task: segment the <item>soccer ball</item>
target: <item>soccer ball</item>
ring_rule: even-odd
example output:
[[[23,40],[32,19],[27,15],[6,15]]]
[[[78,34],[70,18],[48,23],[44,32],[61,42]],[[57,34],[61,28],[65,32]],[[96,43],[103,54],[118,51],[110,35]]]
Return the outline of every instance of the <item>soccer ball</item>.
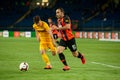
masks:
[[[26,62],[22,62],[21,64],[20,62],[19,69],[22,71],[27,71],[29,67],[28,63]]]

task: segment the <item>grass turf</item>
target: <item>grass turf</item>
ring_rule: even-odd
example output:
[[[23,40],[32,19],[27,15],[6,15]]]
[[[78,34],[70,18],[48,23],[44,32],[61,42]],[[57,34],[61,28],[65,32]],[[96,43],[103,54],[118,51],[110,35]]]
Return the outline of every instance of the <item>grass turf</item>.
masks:
[[[87,60],[85,65],[81,64],[81,62],[78,58],[74,58],[68,49],[64,52],[65,55],[68,63],[71,68],[72,69],[68,71],[64,71],[62,70],[63,66],[58,57],[58,55],[54,56],[52,56],[50,52],[47,52],[48,55],[52,64],[53,68],[52,70],[45,70],[43,69],[45,65],[41,58],[41,56],[39,53],[39,44],[36,40],[35,38],[0,38],[0,80],[119,80],[120,78],[120,68],[116,68],[108,67],[104,65],[96,64],[91,63],[93,62],[97,62],[120,67],[120,43],[118,42],[104,42],[93,39],[76,39],[78,48],[78,50],[84,54]],[[26,61],[29,65],[29,70],[25,72],[26,71],[20,71],[19,68],[19,64],[24,61]]]

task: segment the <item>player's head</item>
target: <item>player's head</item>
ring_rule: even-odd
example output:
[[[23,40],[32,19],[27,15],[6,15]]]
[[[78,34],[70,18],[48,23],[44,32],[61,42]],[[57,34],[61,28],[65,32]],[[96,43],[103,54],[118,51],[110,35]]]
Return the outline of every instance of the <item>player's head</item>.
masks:
[[[38,15],[33,18],[34,23],[38,24],[40,20],[40,17]]]
[[[62,18],[64,16],[64,12],[65,13],[63,8],[57,8],[56,11],[56,17],[58,18]]]
[[[48,18],[48,23],[52,23],[53,22],[51,17]]]

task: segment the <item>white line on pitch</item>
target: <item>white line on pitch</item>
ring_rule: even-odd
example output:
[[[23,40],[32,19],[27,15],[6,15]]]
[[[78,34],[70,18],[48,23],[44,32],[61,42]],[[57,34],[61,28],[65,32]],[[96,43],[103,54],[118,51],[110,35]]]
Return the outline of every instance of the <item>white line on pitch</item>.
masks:
[[[96,62],[92,62],[90,63],[102,65],[107,67],[116,68],[120,68],[119,66],[115,66],[107,64]]]

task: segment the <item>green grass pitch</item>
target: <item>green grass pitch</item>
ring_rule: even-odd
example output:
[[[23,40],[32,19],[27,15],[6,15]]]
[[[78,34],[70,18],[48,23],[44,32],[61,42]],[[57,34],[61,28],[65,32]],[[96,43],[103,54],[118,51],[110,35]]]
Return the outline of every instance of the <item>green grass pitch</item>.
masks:
[[[39,53],[39,44],[36,40],[35,38],[0,38],[0,80],[120,80],[120,42],[107,42],[101,41],[94,39],[76,39],[78,48],[78,50],[84,54],[86,58],[86,64],[83,65],[80,60],[80,59],[73,57],[69,50],[67,49],[64,53],[66,57],[68,63],[71,68],[72,69],[68,71],[64,71],[62,70],[63,66],[58,57],[58,55],[54,56],[52,56],[50,52],[47,52],[53,67],[53,69],[49,70],[45,70],[43,69],[45,65],[41,58],[41,56]],[[19,64],[24,61],[26,61],[29,65],[29,70],[25,72],[26,71],[20,71],[19,68]]]

